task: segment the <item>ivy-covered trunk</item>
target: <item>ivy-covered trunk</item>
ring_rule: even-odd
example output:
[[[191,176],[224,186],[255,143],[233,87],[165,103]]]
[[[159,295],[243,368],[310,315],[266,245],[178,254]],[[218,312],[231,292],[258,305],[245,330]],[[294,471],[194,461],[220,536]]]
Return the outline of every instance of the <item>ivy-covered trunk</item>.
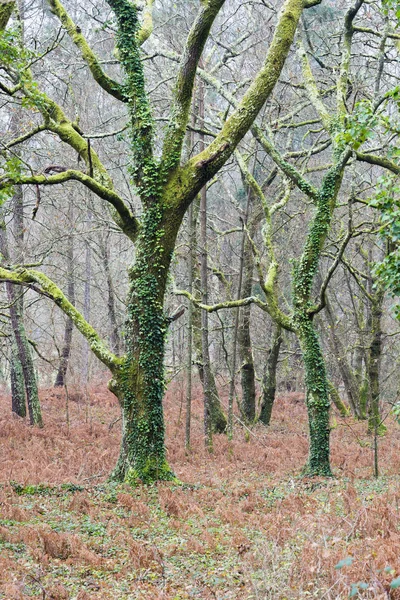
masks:
[[[305,467],[305,474],[313,476],[331,476],[329,438],[330,434],[329,419],[330,406],[329,395],[329,385],[325,363],[318,335],[313,320],[315,315],[323,306],[313,305],[313,286],[321,255],[329,231],[338,193],[343,176],[343,170],[351,154],[347,149],[341,154],[336,151],[337,161],[324,178],[322,184],[315,197],[315,214],[311,222],[302,255],[295,265],[293,275],[293,328],[299,340],[303,356],[306,390],[306,402],[308,414],[310,447],[308,461]],[[325,301],[324,283],[320,293]]]
[[[137,252],[135,261],[129,272],[129,285],[126,330],[126,354],[119,369],[115,371],[111,384],[111,388],[119,398],[122,410],[123,425],[121,450],[119,460],[113,475],[114,479],[131,483],[139,481],[149,483],[158,480],[170,480],[175,478],[166,460],[164,438],[165,432],[162,403],[164,392],[164,360],[165,338],[168,321],[163,309],[163,304],[170,262],[177,231],[177,227],[167,233],[163,227],[163,211],[158,201],[146,210],[137,243]]]
[[[331,476],[329,435],[330,437],[329,415],[330,411],[329,388],[325,364],[319,339],[312,318],[307,315],[297,314],[296,319],[298,326],[297,332],[303,355],[305,373],[306,395],[306,402],[308,414],[310,447],[308,460],[305,470],[305,474],[313,476]]]

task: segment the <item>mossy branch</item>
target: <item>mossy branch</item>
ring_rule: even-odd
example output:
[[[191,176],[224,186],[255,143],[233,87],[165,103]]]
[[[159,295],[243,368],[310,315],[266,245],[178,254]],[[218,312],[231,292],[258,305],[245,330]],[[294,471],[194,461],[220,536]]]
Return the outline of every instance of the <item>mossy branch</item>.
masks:
[[[349,73],[350,67],[352,42],[354,31],[353,22],[358,12],[364,3],[364,0],[356,0],[354,6],[349,9],[345,15],[344,30],[344,36],[342,44],[342,56],[339,76],[337,82],[337,110],[339,118],[343,121],[347,113],[346,102],[346,97],[348,89]]]
[[[60,139],[74,149],[85,162],[88,172],[94,176],[90,177],[78,171],[72,171],[70,179],[78,179],[101,197],[108,201],[114,208],[112,215],[116,223],[130,239],[135,240],[137,232],[137,221],[119,196],[113,190],[113,183],[106,169],[89,143],[84,137],[79,127],[68,118],[60,106],[46,94],[39,89],[28,66],[19,82],[21,90],[42,115],[45,122],[39,130],[47,130],[57,134]],[[43,178],[52,183],[61,183],[65,180],[58,181],[51,178]],[[37,181],[33,180],[32,183],[46,183],[46,181]],[[23,141],[22,137],[17,141]]]
[[[187,168],[197,174],[197,178],[203,184],[214,176],[232,154],[240,141],[251,127],[263,105],[272,92],[278,80],[292,44],[304,6],[303,0],[286,0],[282,8],[266,58],[263,65],[233,114],[227,119],[221,131],[209,147],[192,159],[189,163]]]
[[[16,6],[15,0],[0,0],[0,31],[3,31],[6,27],[11,16]]]
[[[259,306],[264,310],[266,310],[266,304],[259,298],[254,296],[241,299],[237,300],[231,300],[213,305],[204,304],[186,290],[175,290],[174,293],[179,296],[183,296],[190,300],[195,306],[210,313],[219,311],[219,310],[235,308],[247,306],[254,303]]]
[[[359,152],[355,152],[356,157],[358,161],[362,161],[374,165],[379,166],[385,169],[390,171],[398,176],[400,173],[400,166],[391,160],[385,157],[383,157],[373,154]]]
[[[320,118],[324,126],[325,130],[329,133],[331,133],[333,120],[331,115],[322,100],[305,50],[304,46],[301,42],[299,45],[299,55],[301,59],[304,83],[309,99]]]
[[[142,23],[137,35],[138,44],[141,45],[149,38],[153,31],[153,8],[154,0],[146,0],[146,5],[143,12],[143,16]]]
[[[2,145],[2,150],[6,150],[11,148],[24,142],[41,132],[46,131],[47,127],[45,124],[41,124],[22,135],[16,138],[15,138],[3,146]]]
[[[59,20],[73,42],[80,51],[82,57],[86,63],[96,82],[108,93],[120,101],[126,102],[127,100],[123,86],[108,76],[102,69],[98,59],[89,45],[86,39],[82,33],[80,27],[76,25],[62,4],[59,0],[48,0],[52,12]]]
[[[68,300],[61,290],[57,287],[55,283],[44,274],[34,270],[20,269],[14,271],[6,268],[0,267],[0,280],[9,282],[18,285],[28,285],[32,284],[38,287],[37,291],[52,299],[52,300],[74,323],[77,328],[87,340],[91,349],[98,359],[112,371],[118,368],[122,361],[108,349],[105,343],[100,337],[93,327],[86,321],[80,313]]]
[[[187,39],[183,52],[176,78],[173,94],[173,99],[169,119],[169,123],[165,138],[163,150],[163,160],[169,169],[179,165],[182,151],[182,147],[188,122],[197,67],[214,21],[226,0],[210,0],[202,4]]]
[[[139,228],[139,223],[119,195],[114,191],[102,185],[93,178],[80,171],[70,169],[50,176],[42,174],[12,178],[7,175],[0,177],[0,189],[16,184],[21,185],[53,185],[62,184],[68,181],[79,181],[91,190],[99,197],[111,204],[115,210],[114,217],[116,223],[131,240],[135,241]]]

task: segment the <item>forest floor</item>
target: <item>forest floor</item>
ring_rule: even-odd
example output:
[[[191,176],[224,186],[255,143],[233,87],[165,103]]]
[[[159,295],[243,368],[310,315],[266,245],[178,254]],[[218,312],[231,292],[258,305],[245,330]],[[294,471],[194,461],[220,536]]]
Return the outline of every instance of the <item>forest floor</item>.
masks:
[[[332,416],[332,452],[335,476],[332,480],[307,479],[299,476],[307,455],[307,428],[305,407],[301,394],[288,394],[277,399],[270,428],[255,427],[251,433],[237,426],[232,444],[223,436],[215,436],[213,456],[203,450],[200,399],[195,400],[191,454],[185,454],[183,396],[178,388],[170,389],[166,396],[167,445],[170,462],[183,485],[165,484],[133,489],[106,483],[106,478],[115,463],[119,444],[118,406],[111,395],[101,387],[91,389],[87,398],[75,391],[69,392],[68,422],[64,393],[45,389],[41,394],[45,426],[41,431],[11,416],[9,396],[3,394],[0,399],[0,599],[13,600],[32,597],[48,600],[146,599],[150,600],[217,599],[288,599],[387,598],[400,599],[400,589],[390,589],[390,582],[400,576],[400,426],[387,419],[388,433],[379,440],[380,478],[373,479],[372,439],[366,434],[366,424]]]

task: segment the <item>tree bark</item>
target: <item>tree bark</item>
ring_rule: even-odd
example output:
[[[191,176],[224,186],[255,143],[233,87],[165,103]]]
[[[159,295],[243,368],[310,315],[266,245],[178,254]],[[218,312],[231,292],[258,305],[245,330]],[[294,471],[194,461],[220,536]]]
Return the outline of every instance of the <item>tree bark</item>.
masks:
[[[325,315],[328,322],[329,340],[343,381],[350,406],[354,416],[358,419],[362,419],[362,413],[360,407],[360,387],[359,387],[356,375],[353,371],[347,359],[347,353],[343,343],[336,330],[336,324],[332,306],[331,305],[328,295],[326,293],[326,300]]]
[[[113,479],[133,484],[139,480],[145,483],[150,483],[157,480],[171,480],[176,479],[167,462],[164,441],[165,430],[162,403],[164,392],[164,365],[165,337],[168,321],[163,309],[164,298],[171,258],[175,243],[179,223],[163,222],[163,210],[157,202],[145,212],[138,241],[135,262],[129,271],[128,316],[126,327],[126,338],[127,352],[109,385],[119,399],[122,411],[122,438],[120,454],[117,465],[112,475]],[[160,230],[164,231],[163,237],[158,234]]]
[[[67,265],[67,298],[73,305],[75,302],[75,290],[74,267],[74,238],[72,234],[73,228],[73,219],[72,200],[70,200],[68,215],[68,229],[70,233],[67,237],[66,259]],[[68,367],[71,349],[73,330],[73,323],[71,319],[67,317],[64,333],[64,339],[60,357],[60,362],[54,385],[56,387],[65,387],[66,375]]]
[[[380,407],[380,366],[382,354],[382,329],[381,324],[382,308],[384,297],[384,291],[379,286],[378,290],[372,290],[372,298],[370,311],[369,326],[371,337],[371,342],[367,364],[368,380],[369,384],[368,431],[376,434],[383,433],[386,428],[381,424]]]
[[[188,312],[188,322],[187,326],[188,334],[187,345],[188,349],[187,360],[186,387],[186,408],[185,431],[185,448],[190,450],[191,426],[191,415],[192,393],[192,375],[193,333],[193,303],[189,301]],[[189,207],[188,214],[189,235],[188,262],[188,290],[191,295],[193,292],[194,258],[194,251],[196,243],[196,229],[194,215],[193,204]]]
[[[262,385],[262,399],[261,410],[259,419],[264,425],[268,426],[270,423],[276,392],[276,375],[280,349],[282,342],[282,334],[280,325],[276,325],[274,328],[271,347],[266,362]]]
[[[115,296],[114,286],[110,266],[109,232],[108,231],[106,237],[103,241],[101,248],[104,271],[105,272],[107,289],[107,305],[110,328],[110,341],[112,350],[115,354],[119,355],[121,348],[121,343],[116,315]]]
[[[306,474],[312,476],[331,476],[330,459],[330,449],[329,438],[330,434],[329,417],[330,404],[328,390],[328,383],[325,364],[318,336],[311,318],[307,316],[300,316],[300,325],[298,329],[298,335],[302,351],[305,371],[306,395],[306,402],[308,414],[310,447],[308,460],[305,470]]]
[[[247,423],[254,423],[256,416],[256,397],[255,372],[250,330],[251,308],[251,304],[241,308],[241,320],[238,332],[238,343],[240,362],[242,397],[242,402],[241,406],[243,417]],[[254,263],[254,258],[252,249],[248,235],[253,239],[261,216],[260,212],[257,208],[256,213],[252,213],[253,201],[253,195],[251,190],[249,190],[247,214],[246,217],[248,232],[244,230],[243,235],[242,255],[243,259],[243,278],[241,288],[241,298],[249,297],[252,295]]]

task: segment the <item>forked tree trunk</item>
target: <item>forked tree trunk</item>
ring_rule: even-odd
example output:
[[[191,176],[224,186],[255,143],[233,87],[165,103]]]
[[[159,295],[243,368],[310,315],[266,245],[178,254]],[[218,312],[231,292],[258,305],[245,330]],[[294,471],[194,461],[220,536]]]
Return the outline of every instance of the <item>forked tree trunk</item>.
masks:
[[[20,290],[16,289],[11,283],[6,283],[7,298],[9,303],[10,318],[12,331],[11,370],[12,410],[22,417],[26,417],[26,407],[25,402],[27,401],[30,424],[42,427],[43,423],[40,406],[36,377],[29,343],[24,326],[24,311],[23,296]],[[23,212],[23,197],[22,188],[18,186],[13,197],[14,209],[14,236],[16,241],[14,261],[22,265],[23,259],[23,239],[24,235]],[[6,261],[10,262],[10,256],[5,223],[3,221],[1,229],[0,249]]]

